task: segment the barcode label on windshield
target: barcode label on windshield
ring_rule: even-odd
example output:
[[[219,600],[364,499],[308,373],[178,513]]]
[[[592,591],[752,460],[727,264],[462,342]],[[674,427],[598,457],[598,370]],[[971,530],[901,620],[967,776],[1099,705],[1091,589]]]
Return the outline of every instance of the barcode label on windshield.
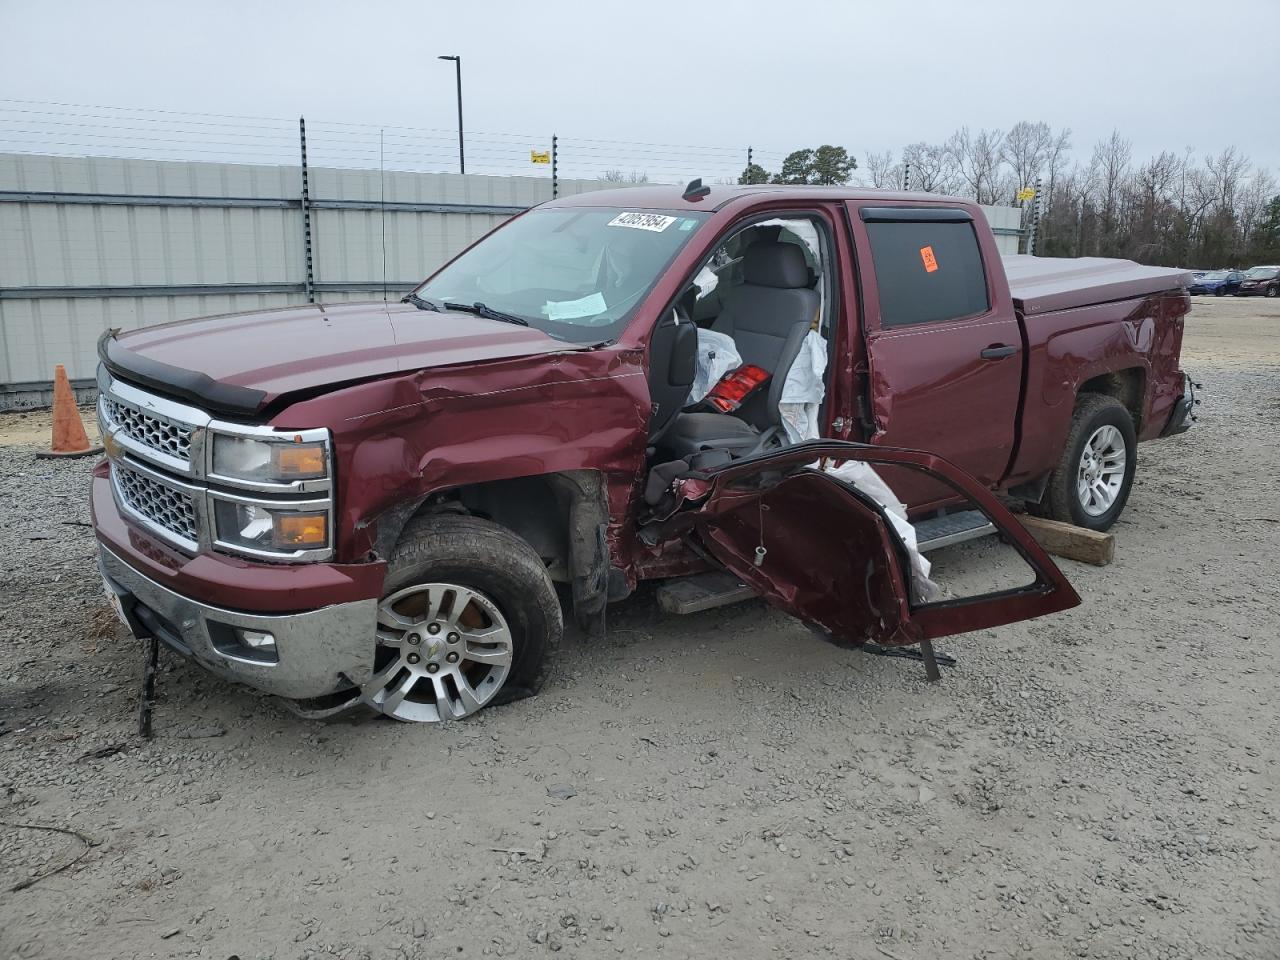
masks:
[[[672,216],[634,212],[626,212],[619,215],[609,222],[608,226],[633,228],[655,232],[665,231],[677,218]]]

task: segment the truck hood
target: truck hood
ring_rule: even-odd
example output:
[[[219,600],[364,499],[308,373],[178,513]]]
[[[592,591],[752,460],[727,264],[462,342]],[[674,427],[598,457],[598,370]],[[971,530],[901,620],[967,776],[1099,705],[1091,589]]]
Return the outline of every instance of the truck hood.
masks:
[[[107,369],[116,376],[190,401],[221,415],[252,416],[285,396],[413,370],[583,349],[536,330],[456,312],[435,313],[400,303],[366,302],[294,307],[192,319],[119,334],[109,330],[99,342],[99,355]]]

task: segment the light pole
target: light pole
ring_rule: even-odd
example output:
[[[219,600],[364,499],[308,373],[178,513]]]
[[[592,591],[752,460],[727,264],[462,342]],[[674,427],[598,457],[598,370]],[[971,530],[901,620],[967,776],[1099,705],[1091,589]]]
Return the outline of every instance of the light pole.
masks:
[[[463,129],[463,118],[461,76],[461,57],[457,55],[440,55],[438,59],[448,61],[454,61],[456,70],[457,105],[458,115],[458,140],[460,173],[465,174],[465,163]]]

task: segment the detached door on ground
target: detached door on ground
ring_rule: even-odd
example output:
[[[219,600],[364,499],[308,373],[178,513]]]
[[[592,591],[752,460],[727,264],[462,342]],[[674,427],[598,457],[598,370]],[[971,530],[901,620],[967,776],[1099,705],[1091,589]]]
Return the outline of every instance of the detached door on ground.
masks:
[[[1066,609],[1079,603],[1079,597],[1047,554],[987,489],[935,455],[820,439],[795,445],[768,454],[732,462],[720,468],[694,472],[675,482],[680,505],[664,523],[666,540],[681,533],[772,604],[845,642],[908,645],[942,636],[1001,625]],[[821,467],[852,462],[864,463],[883,475],[887,468],[934,483],[983,513],[1012,546],[1020,571],[1011,584],[932,600],[921,587],[909,550],[883,504],[867,488],[844,480]]]
[[[989,487],[1003,477],[1011,457],[1022,379],[1022,339],[1018,320],[1006,291],[993,289],[985,264],[999,259],[990,231],[979,230],[966,209],[943,206],[849,204],[860,271],[865,339],[869,364],[875,444],[923,450],[943,456]],[[895,472],[895,490],[913,508],[937,501],[946,493],[941,487]]]

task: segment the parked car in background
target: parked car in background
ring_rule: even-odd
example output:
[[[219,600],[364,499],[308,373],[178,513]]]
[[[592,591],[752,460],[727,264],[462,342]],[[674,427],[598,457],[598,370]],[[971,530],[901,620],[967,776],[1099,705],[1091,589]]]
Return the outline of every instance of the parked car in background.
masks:
[[[1245,275],[1239,271],[1217,270],[1196,275],[1188,288],[1188,292],[1192,294],[1210,294],[1218,296],[1233,294],[1239,289]]]
[[[1280,266],[1255,266],[1245,273],[1236,295],[1241,296],[1255,296],[1259,295],[1273,298],[1280,295]]]

